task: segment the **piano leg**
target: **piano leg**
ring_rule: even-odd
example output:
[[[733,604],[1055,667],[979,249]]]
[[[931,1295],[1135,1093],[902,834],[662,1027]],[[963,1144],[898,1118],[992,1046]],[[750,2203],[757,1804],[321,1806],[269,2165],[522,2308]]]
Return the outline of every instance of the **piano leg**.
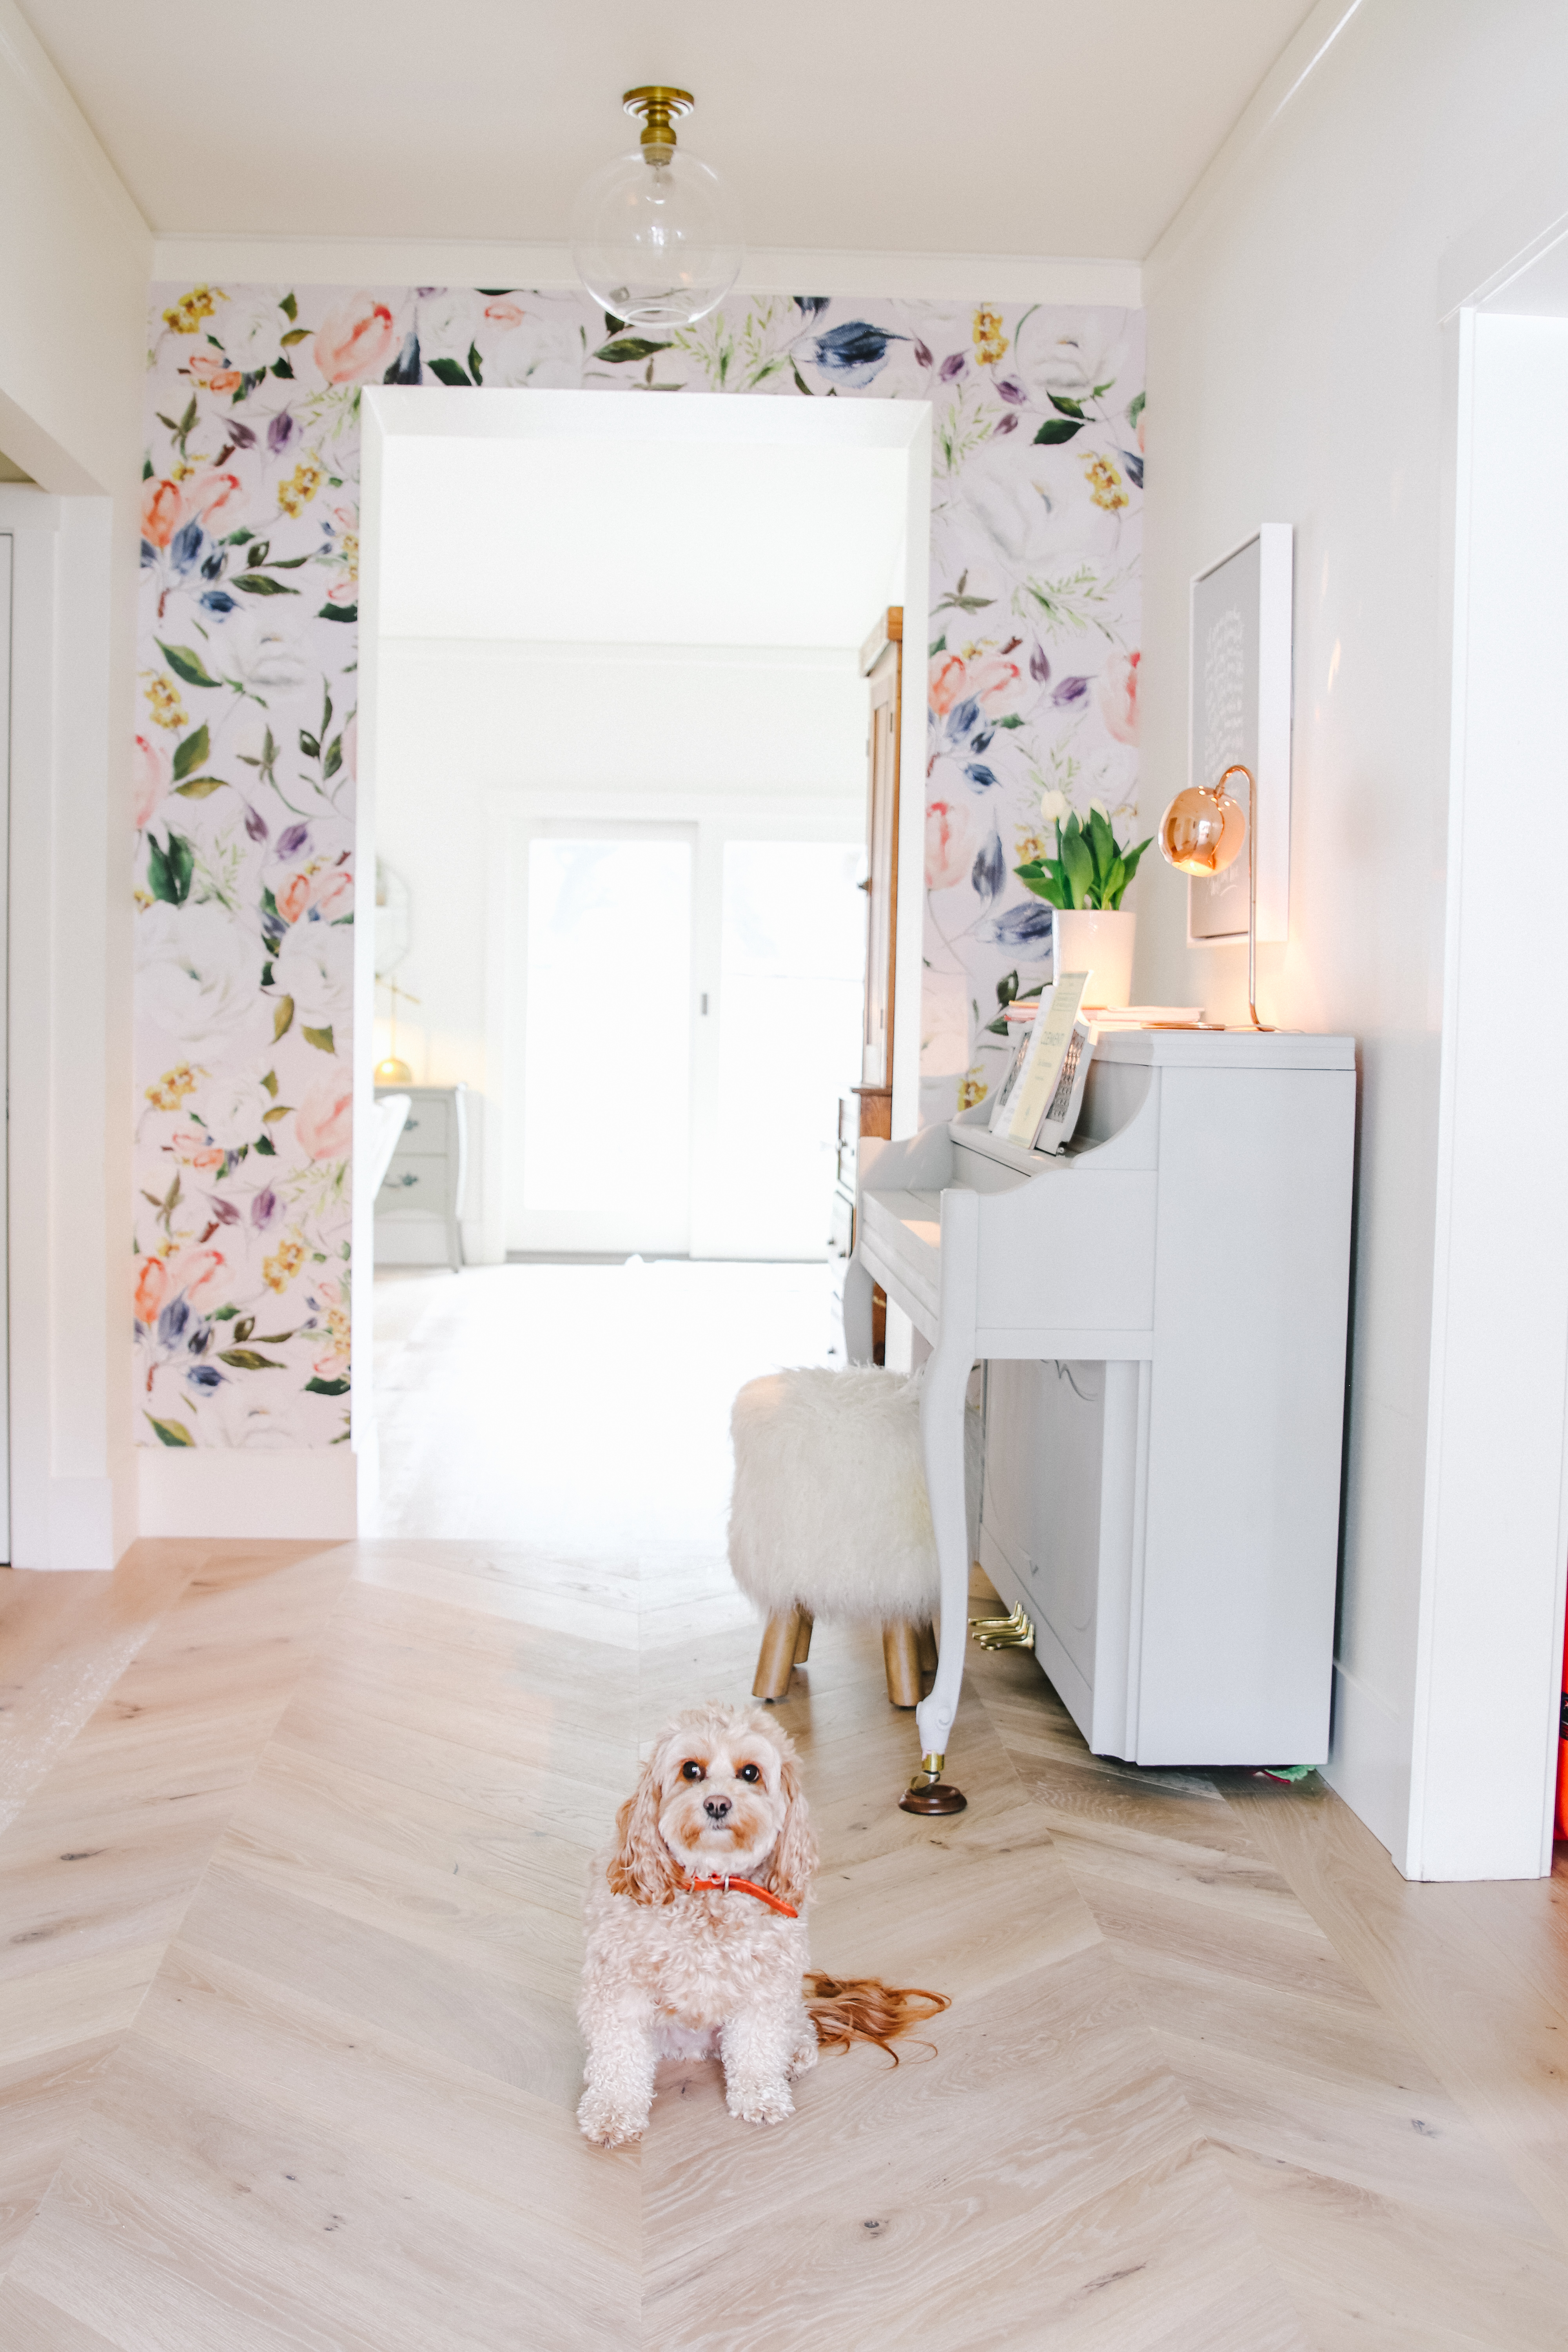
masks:
[[[856,1254],[851,1255],[846,1266],[842,1297],[842,1308],[847,1361],[851,1364],[869,1365],[872,1361],[872,1278]]]
[[[944,1348],[941,1340],[923,1370],[921,1402],[922,1446],[941,1580],[941,1634],[934,1685],[916,1711],[922,1752],[922,1772],[900,1801],[905,1811],[944,1814],[963,1809],[965,1799],[940,1778],[949,1737],[956,1714],[963,1668],[968,1610],[969,1553],[965,1487],[964,1409],[966,1390],[973,1361],[971,1348],[960,1339]]]

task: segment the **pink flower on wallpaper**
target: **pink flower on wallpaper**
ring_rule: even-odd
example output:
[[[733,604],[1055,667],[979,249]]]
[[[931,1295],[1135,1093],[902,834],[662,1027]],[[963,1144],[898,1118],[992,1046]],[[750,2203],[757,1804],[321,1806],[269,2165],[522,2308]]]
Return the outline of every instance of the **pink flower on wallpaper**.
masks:
[[[1139,740],[1139,677],[1141,653],[1135,650],[1113,656],[1097,684],[1096,697],[1106,729],[1119,742],[1135,747]]]
[[[242,381],[242,373],[229,365],[224,358],[215,353],[198,352],[193,354],[186,363],[188,372],[193,379],[216,394],[228,394],[238,390]]]
[[[484,315],[488,321],[510,330],[521,326],[525,317],[522,308],[510,299],[494,299],[486,304]]]
[[[156,1318],[168,1287],[168,1271],[163,1260],[150,1256],[141,1261],[137,1269],[133,1290],[134,1315],[144,1324],[151,1324]]]
[[[931,663],[929,693],[930,707],[938,717],[945,717],[960,702],[974,699],[993,719],[1000,716],[1024,697],[1026,676],[1019,663],[1000,655],[977,656],[968,662],[952,653]]]
[[[926,814],[925,876],[927,888],[939,889],[952,887],[969,877],[974,845],[973,824],[970,811],[963,803],[936,801],[929,803]]]
[[[165,550],[184,519],[183,495],[179,485],[167,478],[150,478],[142,485],[141,526],[142,537],[153,547]]]
[[[195,475],[183,486],[183,520],[198,519],[210,528],[223,519],[233,521],[242,493],[241,478],[237,472],[210,468]]]
[[[323,871],[311,867],[296,872],[275,895],[279,912],[290,926],[297,923],[312,909],[326,922],[350,911],[353,899],[353,874],[344,867],[336,866]]]
[[[353,879],[351,870],[338,866],[320,877],[314,894],[315,909],[322,921],[331,921],[351,911],[353,893]]]
[[[395,327],[390,309],[369,294],[361,291],[328,313],[317,333],[313,348],[316,363],[325,380],[333,385],[361,382],[384,371],[392,354],[395,341]]]
[[[132,755],[132,822],[139,832],[143,829],[160,806],[169,788],[170,773],[168,756],[159,746],[139,733],[134,739]]]
[[[206,1172],[222,1165],[226,1156],[224,1150],[214,1144],[207,1135],[187,1130],[174,1132],[169,1149],[175,1159],[203,1172]]]
[[[192,1305],[199,1307],[210,1303],[218,1287],[226,1262],[223,1253],[208,1248],[190,1247],[177,1253],[168,1265],[168,1278],[171,1288],[177,1293],[183,1293]]]
[[[336,1059],[308,1087],[295,1118],[295,1130],[299,1142],[312,1160],[344,1159],[350,1151],[352,1136],[353,1081],[348,1066]]]

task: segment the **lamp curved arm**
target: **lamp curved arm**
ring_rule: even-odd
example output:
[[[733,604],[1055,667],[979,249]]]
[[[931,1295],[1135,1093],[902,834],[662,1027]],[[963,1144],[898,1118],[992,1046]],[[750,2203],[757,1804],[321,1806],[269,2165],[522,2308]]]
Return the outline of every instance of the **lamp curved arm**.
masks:
[[[1258,1016],[1256,1004],[1257,877],[1256,780],[1251,771],[1243,763],[1236,762],[1226,768],[1215,787],[1216,793],[1223,794],[1229,779],[1234,776],[1246,777],[1247,788],[1247,851],[1248,870],[1247,992],[1248,1011],[1255,1031],[1266,1029]]]

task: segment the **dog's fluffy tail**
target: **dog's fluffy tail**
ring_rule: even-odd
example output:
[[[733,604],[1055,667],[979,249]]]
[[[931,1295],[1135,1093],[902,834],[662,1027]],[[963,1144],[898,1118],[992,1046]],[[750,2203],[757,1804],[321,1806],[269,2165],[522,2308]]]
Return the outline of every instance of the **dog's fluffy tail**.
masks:
[[[807,1971],[805,1977],[805,2004],[822,2047],[847,2049],[857,2041],[875,2043],[899,2063],[899,2053],[891,2048],[892,2042],[951,2007],[950,1998],[924,1989],[889,1987],[875,1978],[840,1979],[821,1971]]]

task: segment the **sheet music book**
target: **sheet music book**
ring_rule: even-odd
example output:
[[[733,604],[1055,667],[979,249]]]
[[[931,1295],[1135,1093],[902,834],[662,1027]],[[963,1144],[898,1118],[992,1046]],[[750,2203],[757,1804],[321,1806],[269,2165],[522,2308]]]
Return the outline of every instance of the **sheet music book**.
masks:
[[[991,1131],[1026,1148],[1032,1147],[1042,1120],[1056,1094],[1089,975],[1085,972],[1060,973],[1047,999],[1044,997],[1016,1066],[1016,1080],[1005,1087]]]
[[[1059,1153],[1073,1136],[1080,1112],[1089,1066],[1098,1034],[1098,1028],[1081,1016],[1076,1021],[1053,1095],[1049,1100],[1034,1139],[1034,1149],[1055,1155]]]

